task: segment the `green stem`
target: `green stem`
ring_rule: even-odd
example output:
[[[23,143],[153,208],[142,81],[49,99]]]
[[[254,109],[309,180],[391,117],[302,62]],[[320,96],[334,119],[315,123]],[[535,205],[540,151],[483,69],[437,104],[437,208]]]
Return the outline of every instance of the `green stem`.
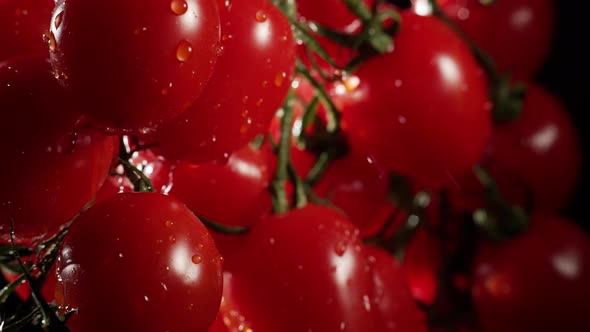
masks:
[[[330,154],[327,152],[322,152],[319,156],[316,162],[312,168],[309,172],[306,177],[306,181],[305,181],[308,185],[313,186],[318,182],[327,169],[331,160]]]
[[[132,183],[134,187],[134,191],[139,192],[155,192],[155,189],[154,189],[150,179],[140,170],[126,159],[119,158],[119,162],[123,165],[126,175]]]
[[[207,228],[211,229],[219,233],[233,235],[239,235],[244,234],[250,231],[251,229],[250,227],[236,226],[230,226],[221,224],[210,220],[202,216],[195,213],[195,214]]]
[[[295,18],[296,16],[297,11],[296,4],[296,0],[272,0],[273,3],[284,13],[287,18]]]
[[[273,208],[275,213],[283,213],[288,211],[289,207],[288,199],[286,190],[286,186],[289,176],[288,167],[290,159],[292,125],[294,114],[293,101],[294,103],[294,93],[291,89],[282,109],[283,114],[281,120],[280,140],[277,149],[277,158],[278,160],[276,172],[272,183],[273,197]]]

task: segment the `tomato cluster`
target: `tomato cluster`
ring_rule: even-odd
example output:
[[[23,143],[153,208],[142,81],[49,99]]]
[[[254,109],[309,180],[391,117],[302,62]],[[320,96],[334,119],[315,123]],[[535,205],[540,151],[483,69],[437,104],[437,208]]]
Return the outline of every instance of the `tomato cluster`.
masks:
[[[590,320],[583,314],[590,297],[590,239],[560,213],[574,190],[580,170],[581,152],[574,126],[561,102],[533,80],[551,46],[555,18],[551,1],[414,0],[409,9],[374,0],[178,0],[141,2],[136,0],[0,0],[0,151],[7,161],[2,164],[0,200],[0,270],[8,284],[0,290],[0,309],[8,312],[0,320],[9,330],[130,331],[268,332],[289,331],[413,332],[447,330],[493,332],[542,331],[589,332]]]

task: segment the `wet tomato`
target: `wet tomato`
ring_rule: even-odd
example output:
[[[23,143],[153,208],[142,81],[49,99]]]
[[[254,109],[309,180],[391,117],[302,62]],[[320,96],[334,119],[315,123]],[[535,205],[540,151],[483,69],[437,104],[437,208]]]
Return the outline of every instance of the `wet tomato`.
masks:
[[[477,257],[473,272],[474,283],[472,293],[482,332],[553,331],[581,332],[590,330],[590,323],[585,313],[590,297],[590,239],[570,221],[547,215],[536,215],[531,218],[531,225],[528,232],[515,239],[505,243],[484,245]]]
[[[533,77],[544,63],[549,53],[555,29],[555,9],[552,0],[497,0],[492,4],[486,5],[478,0],[438,0],[444,12],[486,52],[490,54],[497,63],[500,70],[509,71],[521,77]]]
[[[79,310],[68,322],[71,331],[102,331],[106,325],[110,331],[206,331],[216,318],[222,291],[222,259],[204,225],[179,200],[156,193],[123,193],[92,207],[75,222],[64,241],[57,265],[58,282],[56,298],[60,306]],[[113,294],[125,294],[114,301]]]
[[[51,72],[51,67],[46,56],[23,56],[0,62],[0,107],[2,119],[0,123],[0,149],[4,155],[29,146],[46,144],[54,141],[71,131],[80,117],[79,113],[73,104],[69,103],[65,91],[56,81]]]
[[[378,313],[370,307],[373,291],[372,275],[356,228],[339,213],[326,207],[309,205],[303,208],[265,218],[259,222],[249,234],[243,250],[227,261],[228,271],[232,273],[228,298],[234,311],[244,317],[247,326],[254,331],[266,332],[275,331],[323,331],[328,332],[345,330],[356,331],[377,331]]]
[[[354,30],[360,25],[360,20],[349,10],[344,2],[340,0],[325,0],[321,1],[305,0],[296,0],[298,14],[303,18],[320,24],[324,26],[335,30],[352,32]],[[363,0],[364,5],[371,9],[375,1],[373,0]]]
[[[54,73],[71,94],[85,114],[99,126],[112,130],[141,130],[154,127],[163,122],[169,120],[186,110],[202,92],[212,73],[216,60],[216,50],[220,41],[219,26],[219,14],[214,0],[174,0],[159,2],[100,0],[58,0],[50,23],[49,46]]]
[[[375,283],[376,291],[374,302],[377,311],[381,314],[381,318],[383,325],[382,331],[413,332],[426,332],[426,318],[424,314],[420,312],[412,296],[403,271],[397,261],[386,251],[368,246],[365,249],[367,253],[368,260],[371,266]]]
[[[245,145],[257,135],[266,133],[272,117],[281,105],[291,84],[295,62],[295,45],[288,20],[269,0],[230,1],[221,9],[222,35],[218,62],[214,73],[201,98],[185,113],[172,122],[161,128],[154,139],[159,143],[163,155],[170,159],[182,160],[199,163],[215,160],[226,160],[231,153]]]
[[[0,193],[0,234],[8,235],[10,227],[10,219],[14,220],[15,236],[20,239],[26,239],[54,231],[60,226],[69,221],[93,199],[107,176],[113,149],[113,139],[88,129],[82,129],[74,133],[66,135],[59,140],[15,151],[4,156],[11,161],[3,164],[0,175],[4,188]]]
[[[54,0],[0,0],[0,46],[0,61],[8,59],[12,57],[19,56],[37,54],[48,56],[47,44],[42,37],[49,31],[49,27],[48,23],[51,17],[51,12],[54,7]]]
[[[197,215],[220,225],[249,227],[253,225],[264,215],[270,213],[272,204],[269,186],[272,179],[274,169],[267,162],[271,151],[258,149],[248,145],[239,150],[230,157],[227,164],[221,165],[212,163],[199,165],[182,162],[176,165],[171,175],[173,179],[169,195],[177,198],[182,201]],[[216,232],[211,232],[221,253],[226,256],[235,251],[237,246],[232,245],[235,241],[239,241],[243,236],[223,234]]]
[[[441,21],[433,17],[422,17],[409,13],[402,15],[403,26],[395,41],[396,48],[393,52],[372,58],[361,65],[357,71],[332,87],[334,99],[342,111],[343,128],[349,135],[352,145],[367,150],[387,169],[426,183],[437,183],[447,175],[467,170],[480,158],[491,134],[491,115],[484,75],[474,59],[469,49],[459,37]]]

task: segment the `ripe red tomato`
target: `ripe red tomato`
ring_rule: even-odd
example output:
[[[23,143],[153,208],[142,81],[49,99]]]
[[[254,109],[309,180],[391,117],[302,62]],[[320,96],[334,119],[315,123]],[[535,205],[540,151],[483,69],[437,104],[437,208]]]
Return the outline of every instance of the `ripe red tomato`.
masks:
[[[0,62],[16,56],[38,54],[48,56],[47,44],[42,37],[49,31],[49,27],[48,23],[51,17],[51,12],[54,7],[54,1],[50,0],[0,0],[0,46]]]
[[[0,233],[4,236],[9,234],[10,220],[14,218],[15,236],[22,240],[56,231],[58,227],[69,221],[89,203],[96,194],[107,176],[113,150],[113,141],[111,137],[104,136],[91,130],[82,129],[75,133],[66,135],[59,140],[3,154],[11,162],[3,163],[0,177],[4,187],[0,194]]]
[[[499,183],[503,192],[508,199],[516,198],[524,191],[532,195],[534,208],[554,212],[564,207],[575,190],[581,167],[581,150],[575,127],[566,110],[559,100],[535,84],[529,83],[523,111],[521,115],[516,121],[499,126],[495,130],[489,150],[484,161],[484,166],[488,167],[495,178],[505,177]]]
[[[547,215],[537,215],[532,217],[529,231],[512,241],[495,245],[485,245],[477,257],[473,272],[474,274],[473,297],[479,317],[481,332],[552,331],[582,332],[590,330],[590,322],[587,318],[586,311],[590,297],[590,239],[570,221]]]
[[[222,289],[222,259],[205,227],[182,203],[171,197],[153,193],[123,193],[115,196],[99,205],[94,206],[81,216],[72,227],[64,242],[59,256],[57,269],[58,281],[57,301],[60,306],[79,310],[68,323],[71,331],[103,331],[106,325],[110,331],[206,331],[215,319],[218,311]],[[118,294],[117,300],[113,301],[114,294]]]
[[[235,312],[244,317],[248,327],[254,331],[266,332],[275,331],[323,331],[327,332],[347,330],[354,331],[377,331],[378,313],[370,307],[373,294],[373,283],[372,276],[358,232],[350,222],[337,212],[326,207],[309,205],[303,208],[262,219],[248,235],[247,241],[242,251],[227,260],[228,271],[232,273],[228,298]]]
[[[101,0],[58,0],[50,24],[49,47],[53,66],[61,83],[70,91],[84,113],[97,124],[110,130],[141,130],[154,127],[186,110],[202,92],[212,73],[216,60],[216,51],[219,44],[219,16],[215,0],[175,0],[160,2]]]
[[[425,314],[421,313],[415,302],[409,289],[405,275],[398,262],[388,253],[383,250],[368,246],[365,249],[367,253],[368,260],[371,265],[376,289],[376,293],[374,301],[376,308],[380,313],[383,324],[383,331],[389,331],[426,332],[426,320]]]
[[[378,233],[396,208],[389,200],[388,196],[389,190],[389,179],[387,175],[376,163],[372,158],[352,150],[348,155],[343,158],[332,161],[324,174],[314,189],[317,194],[328,199],[347,216],[360,231],[361,237],[365,238]]]
[[[73,129],[80,116],[78,110],[68,101],[65,91],[56,81],[51,72],[51,67],[46,56],[27,56],[14,58],[0,63],[0,108],[2,116],[0,123],[0,149],[3,155],[33,145],[41,145],[53,142]]]
[[[438,276],[443,260],[440,243],[439,239],[428,232],[427,228],[420,228],[405,249],[404,258],[402,265],[408,281],[413,297],[417,300],[428,305],[433,305],[438,289]]]
[[[332,29],[339,31],[343,31],[352,32],[360,26],[360,21],[353,13],[349,11],[345,4],[342,0],[324,0],[320,1],[306,0],[296,0],[298,14],[305,19],[310,20]],[[371,10],[375,0],[363,0],[362,2]]]
[[[213,160],[226,160],[232,152],[242,147],[259,134],[265,134],[273,115],[282,104],[291,83],[295,62],[295,47],[289,22],[282,13],[268,0],[230,1],[221,11],[222,23],[222,43],[219,60],[214,73],[202,96],[188,111],[172,122],[162,127],[154,139],[160,143],[161,151],[167,158],[201,163]]]
[[[555,9],[552,0],[496,0],[492,5],[484,5],[478,0],[438,0],[444,12],[484,50],[495,59],[500,70],[509,71],[521,77],[531,77],[535,75],[548,56],[555,29]]]
[[[172,172],[171,176],[173,180],[169,194],[184,202],[197,215],[222,225],[248,227],[253,225],[265,214],[270,212],[272,205],[269,186],[273,176],[274,169],[266,162],[271,151],[258,149],[247,145],[232,155],[226,165],[178,163]],[[234,245],[235,240],[240,241],[243,236],[229,235],[216,232],[211,232],[221,253],[226,257],[235,251],[241,245]]]
[[[396,49],[391,53],[369,59],[353,74],[332,88],[332,93],[342,111],[343,128],[349,135],[353,146],[366,149],[387,169],[423,182],[434,183],[440,181],[445,175],[469,169],[481,156],[491,134],[491,115],[484,76],[468,48],[454,32],[439,20],[433,17],[421,17],[410,13],[402,14],[403,26],[395,41]]]

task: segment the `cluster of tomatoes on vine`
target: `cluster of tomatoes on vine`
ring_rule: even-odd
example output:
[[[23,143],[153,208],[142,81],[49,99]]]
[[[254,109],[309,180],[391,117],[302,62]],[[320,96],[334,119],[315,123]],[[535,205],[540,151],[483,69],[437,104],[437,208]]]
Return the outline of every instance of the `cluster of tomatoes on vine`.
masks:
[[[532,81],[551,47],[555,13],[551,0],[416,0],[405,6],[377,0],[117,0],[0,0],[0,110],[3,115],[0,146],[4,159],[0,199],[0,268],[6,280],[0,293],[0,331],[201,331],[205,332],[344,331],[567,331],[590,331],[590,320],[583,315],[590,295],[590,243],[586,235],[559,214],[574,189],[580,167],[580,153],[575,130],[559,100]]]

